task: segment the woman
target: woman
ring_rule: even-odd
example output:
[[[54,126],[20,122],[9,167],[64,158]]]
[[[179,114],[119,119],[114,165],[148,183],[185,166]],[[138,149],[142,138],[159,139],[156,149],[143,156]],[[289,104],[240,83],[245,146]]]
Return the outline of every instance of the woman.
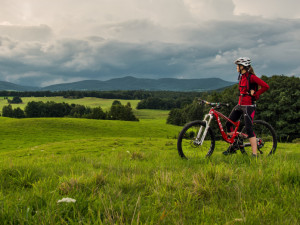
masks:
[[[257,157],[257,145],[255,133],[253,131],[253,120],[256,106],[254,101],[258,100],[260,95],[269,89],[269,85],[256,76],[253,69],[251,65],[251,60],[247,57],[240,57],[234,62],[237,66],[237,70],[239,74],[239,91],[240,93],[238,105],[236,105],[229,116],[229,119],[235,122],[239,119],[242,114],[244,114],[244,118],[246,130],[252,149],[252,156]],[[235,150],[232,145],[222,154],[227,155],[236,153],[236,148]],[[233,126],[229,121],[226,124],[228,134],[233,131]],[[262,87],[258,91],[258,86]]]

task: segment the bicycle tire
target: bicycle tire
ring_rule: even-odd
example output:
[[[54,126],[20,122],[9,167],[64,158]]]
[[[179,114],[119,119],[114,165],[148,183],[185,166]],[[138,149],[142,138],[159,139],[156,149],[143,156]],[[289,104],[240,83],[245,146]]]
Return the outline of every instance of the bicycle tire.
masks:
[[[253,123],[253,130],[256,136],[258,144],[258,153],[264,154],[263,153],[263,152],[267,152],[269,156],[270,155],[274,154],[277,148],[277,138],[276,133],[274,129],[270,124],[265,121],[261,120],[254,120]],[[245,143],[244,141],[244,146],[251,146],[250,143]],[[245,131],[245,127],[243,127],[241,132]]]
[[[201,126],[204,128],[206,127],[206,122],[202,121],[192,121],[184,126],[180,133],[178,137],[177,146],[178,152],[180,156],[181,157],[185,159],[193,159],[198,158],[204,155],[204,153],[206,157],[210,157],[214,150],[215,146],[215,137],[213,132],[211,128],[209,126],[208,131],[206,137],[202,145],[196,144],[196,137]]]

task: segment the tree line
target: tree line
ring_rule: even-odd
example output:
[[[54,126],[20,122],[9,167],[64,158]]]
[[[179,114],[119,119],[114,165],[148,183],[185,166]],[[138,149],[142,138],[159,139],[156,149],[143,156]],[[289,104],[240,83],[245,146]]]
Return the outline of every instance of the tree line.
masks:
[[[32,101],[27,104],[24,110],[19,107],[13,109],[11,105],[4,106],[2,110],[2,117],[23,118],[27,118],[50,117],[64,117],[83,118],[92,119],[113,120],[138,121],[138,118],[133,114],[131,106],[129,102],[125,105],[122,105],[120,101],[116,100],[112,104],[110,111],[104,112],[101,107],[92,108],[77,104],[59,103],[49,101],[45,103],[41,101],[38,102]]]
[[[192,103],[194,98],[189,96],[187,97],[171,98],[167,98],[151,97],[144,99],[139,102],[137,106],[137,109],[152,109],[169,110],[175,108],[181,108],[188,104],[190,104]]]
[[[264,120],[271,124],[275,129],[278,137],[280,141],[287,141],[289,142],[300,137],[299,131],[300,123],[300,77],[289,77],[281,75],[275,75],[271,77],[262,76],[262,79],[271,87],[268,91],[262,94],[257,102],[257,106],[254,120]],[[181,108],[175,108],[171,110],[167,119],[167,123],[177,125],[183,125],[188,122],[194,120],[202,120],[205,114],[209,112],[209,107],[200,105],[199,105],[195,99],[194,102]],[[238,85],[235,85],[220,92],[203,93],[201,98],[211,102],[216,102],[229,103],[230,107],[224,107],[220,110],[225,116],[229,115],[233,107],[237,104],[239,95],[238,89]],[[217,124],[212,125],[217,129]]]
[[[0,96],[7,97],[13,96],[20,97],[53,97],[62,96],[65,98],[70,98],[75,99],[87,97],[92,97],[108,99],[114,99],[135,100],[139,100],[146,99],[151,97],[158,98],[172,99],[185,98],[189,98],[198,96],[200,92],[187,92],[165,91],[149,91],[145,90],[111,91],[74,91],[70,90],[68,91],[57,91],[53,92],[49,91],[28,91],[24,92],[12,91],[0,91]]]

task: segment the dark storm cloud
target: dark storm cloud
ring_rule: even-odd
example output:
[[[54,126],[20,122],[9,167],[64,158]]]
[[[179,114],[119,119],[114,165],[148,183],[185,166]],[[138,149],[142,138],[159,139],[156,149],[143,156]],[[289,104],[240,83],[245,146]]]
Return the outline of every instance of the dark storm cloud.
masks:
[[[129,75],[151,78],[172,77],[185,78],[220,77],[226,80],[236,80],[236,72],[232,61],[239,56],[248,56],[252,58],[255,69],[258,74],[272,75],[276,74],[299,75],[300,69],[299,63],[300,51],[300,20],[276,19],[263,19],[256,17],[245,17],[240,20],[230,21],[210,21],[196,25],[195,24],[168,28],[146,21],[134,21],[123,23],[107,25],[105,29],[112,36],[116,37],[114,40],[95,35],[84,38],[62,38],[57,40],[51,39],[52,35],[51,29],[46,26],[42,26],[27,28],[18,27],[4,28],[0,26],[0,79],[26,85],[47,85],[55,83],[69,82],[87,79],[97,79],[102,80]],[[5,35],[8,31],[11,35]]]

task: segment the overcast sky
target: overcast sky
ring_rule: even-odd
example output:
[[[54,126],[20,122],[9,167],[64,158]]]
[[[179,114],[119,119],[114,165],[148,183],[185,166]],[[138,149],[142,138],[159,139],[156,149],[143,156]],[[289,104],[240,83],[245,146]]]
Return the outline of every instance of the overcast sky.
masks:
[[[294,0],[174,0],[14,0],[0,0],[0,80],[12,82],[18,84],[34,86],[46,86],[52,84],[90,79],[105,80],[118,77],[131,76],[142,78],[200,78],[217,77],[230,81],[236,81],[237,77],[236,66],[232,63],[237,57],[247,56],[252,59],[254,68],[257,75],[265,75],[282,74],[300,76],[300,0]]]

